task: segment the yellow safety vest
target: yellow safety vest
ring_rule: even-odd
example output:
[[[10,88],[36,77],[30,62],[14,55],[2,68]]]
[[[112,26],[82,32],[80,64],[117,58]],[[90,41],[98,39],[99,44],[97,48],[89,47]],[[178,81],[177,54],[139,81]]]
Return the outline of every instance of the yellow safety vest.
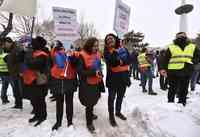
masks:
[[[4,53],[0,54],[0,72],[8,72],[8,69],[7,64],[4,60],[4,58],[7,54],[8,53]]]
[[[144,68],[149,67],[152,65],[150,64],[149,63],[146,59],[146,55],[147,54],[143,53],[141,54],[136,58],[138,58],[139,66],[140,68]]]
[[[186,63],[193,64],[192,62],[193,54],[194,56],[195,47],[197,47],[193,44],[188,44],[184,49],[183,51],[179,46],[178,46],[174,44],[173,44],[169,46],[169,48],[171,55],[172,55],[170,61],[169,59],[168,69],[171,70],[180,70],[184,68],[185,64]]]

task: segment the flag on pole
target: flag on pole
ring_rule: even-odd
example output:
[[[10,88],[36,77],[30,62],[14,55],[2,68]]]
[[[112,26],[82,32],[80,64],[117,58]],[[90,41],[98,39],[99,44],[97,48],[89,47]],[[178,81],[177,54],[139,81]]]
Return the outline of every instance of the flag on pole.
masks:
[[[0,0],[0,10],[10,12],[14,14],[15,14],[23,16],[35,16],[37,7],[37,0]]]

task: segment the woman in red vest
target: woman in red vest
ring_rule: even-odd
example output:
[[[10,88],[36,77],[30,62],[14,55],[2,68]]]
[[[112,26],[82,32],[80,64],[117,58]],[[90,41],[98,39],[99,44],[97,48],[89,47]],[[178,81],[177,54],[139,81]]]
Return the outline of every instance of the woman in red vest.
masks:
[[[56,130],[60,127],[62,123],[63,113],[63,107],[64,101],[65,99],[66,109],[66,115],[68,123],[68,127],[72,125],[73,111],[73,99],[74,93],[77,89],[78,84],[77,79],[77,75],[75,67],[75,64],[77,59],[69,54],[70,54],[68,50],[68,56],[67,53],[66,53],[62,43],[59,41],[57,41],[56,46],[51,53],[52,61],[53,59],[53,66],[51,69],[52,83],[54,83],[52,89],[52,91],[56,99],[56,115],[57,121],[53,127],[52,126],[52,130]]]
[[[121,119],[126,121],[126,117],[121,113],[121,107],[122,103],[126,90],[127,86],[130,86],[129,69],[130,60],[129,59],[129,53],[127,49],[122,46],[121,47],[120,41],[117,36],[116,36],[113,34],[108,34],[105,38],[105,42],[104,57],[106,62],[107,68],[106,85],[108,88],[109,93],[108,100],[108,104],[109,118],[111,126],[115,127],[117,124],[114,115],[114,102],[116,98],[115,113],[115,115]]]
[[[47,115],[45,98],[47,94],[48,89],[47,88],[47,66],[46,68],[48,61],[48,54],[43,51],[44,48],[46,44],[47,43],[45,39],[41,37],[36,37],[36,38],[32,40],[32,47],[33,51],[30,54],[31,57],[28,59],[25,58],[26,69],[24,70],[22,75],[23,79],[24,87],[24,92],[27,92],[28,95],[32,105],[35,112],[33,118],[29,119],[30,124],[31,123],[34,122],[38,122],[33,126],[36,126],[40,124],[45,120],[46,120]]]
[[[100,54],[98,50],[99,45],[99,41],[95,38],[89,38],[86,42],[81,52],[80,53],[80,58],[79,63],[77,67],[78,74],[79,74],[80,83],[79,94],[80,103],[86,107],[86,119],[87,127],[90,132],[94,132],[95,130],[93,123],[93,120],[98,118],[97,117],[97,116],[93,114],[93,109],[94,107],[97,103],[100,97],[100,92],[102,92],[105,90],[103,86],[102,87],[103,83],[102,76],[103,78],[101,67],[101,58]]]

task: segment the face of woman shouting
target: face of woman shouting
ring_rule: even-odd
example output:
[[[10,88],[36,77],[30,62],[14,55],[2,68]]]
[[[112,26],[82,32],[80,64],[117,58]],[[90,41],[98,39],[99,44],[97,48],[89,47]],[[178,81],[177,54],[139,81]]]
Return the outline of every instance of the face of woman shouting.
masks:
[[[107,46],[110,48],[113,47],[111,48],[115,48],[116,42],[115,38],[114,37],[110,35],[110,37],[109,35],[106,39]]]

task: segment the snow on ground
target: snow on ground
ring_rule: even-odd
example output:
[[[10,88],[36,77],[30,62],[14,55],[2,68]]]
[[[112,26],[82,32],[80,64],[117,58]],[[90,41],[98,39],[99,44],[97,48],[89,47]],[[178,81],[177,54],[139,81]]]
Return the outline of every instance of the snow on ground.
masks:
[[[49,97],[47,100],[48,118],[44,123],[37,127],[33,127],[33,125],[28,123],[28,119],[32,117],[30,114],[32,108],[29,101],[24,100],[24,107],[23,111],[10,109],[13,105],[13,99],[11,95],[9,98],[12,102],[6,105],[0,104],[0,137],[94,137],[161,137],[200,137],[200,94],[197,94],[200,89],[199,85],[197,88],[196,93],[190,94],[189,103],[181,112],[177,104],[168,104],[166,96],[167,92],[159,89],[158,78],[154,82],[154,90],[159,94],[156,96],[150,96],[141,92],[141,87],[139,87],[139,81],[133,81],[132,86],[128,89],[123,103],[122,110],[124,114],[128,117],[128,120],[124,122],[117,118],[116,119],[119,126],[120,127],[114,128],[111,127],[108,120],[107,103],[107,93],[102,94],[102,96],[94,110],[98,117],[94,124],[96,128],[96,134],[91,134],[87,131],[86,127],[85,118],[85,109],[80,103],[77,97],[77,93],[75,94],[74,103],[74,120],[73,118],[74,127],[67,127],[67,122],[65,118],[64,118],[62,127],[56,132],[51,132],[51,128],[56,121],[55,112],[56,108],[55,106],[55,102],[50,102]],[[9,93],[11,90],[9,87]]]

